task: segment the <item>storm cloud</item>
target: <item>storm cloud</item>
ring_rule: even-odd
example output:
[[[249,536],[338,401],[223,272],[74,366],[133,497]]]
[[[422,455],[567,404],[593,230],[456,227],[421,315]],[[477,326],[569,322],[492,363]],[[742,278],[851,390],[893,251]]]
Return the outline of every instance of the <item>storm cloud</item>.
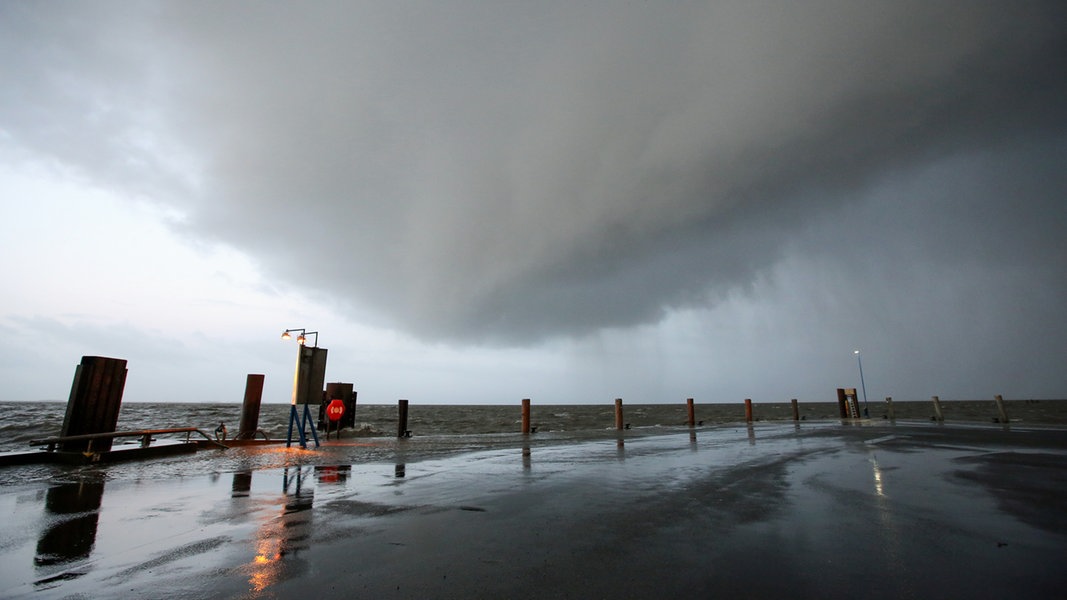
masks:
[[[357,319],[397,328],[431,341],[519,346],[661,322],[669,316],[759,295],[772,279],[776,297],[787,298],[786,312],[768,319],[787,327],[845,327],[861,313],[874,322],[872,334],[944,326],[945,317],[922,308],[988,292],[979,309],[960,308],[964,322],[1011,309],[1013,296],[1023,292],[1032,321],[997,338],[1019,345],[1028,331],[1064,331],[1055,318],[1065,298],[1064,157],[1067,153],[1067,9],[1062,2],[745,2],[413,2],[6,3],[0,10],[5,84],[0,96],[0,127],[10,160],[51,160],[94,185],[119,189],[177,211],[176,227],[192,239],[224,243],[248,253],[265,273],[303,287]],[[1007,289],[1028,280],[1028,290]]]

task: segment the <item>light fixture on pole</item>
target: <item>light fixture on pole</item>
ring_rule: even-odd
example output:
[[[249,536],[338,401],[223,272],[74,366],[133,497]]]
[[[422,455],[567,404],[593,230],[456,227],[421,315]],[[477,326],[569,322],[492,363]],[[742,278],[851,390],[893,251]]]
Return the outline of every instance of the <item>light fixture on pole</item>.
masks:
[[[281,336],[281,340],[292,340],[292,333],[298,333],[296,340],[299,346],[294,374],[289,427],[286,447],[291,446],[294,425],[298,426],[299,439],[301,447],[306,448],[305,428],[311,417],[308,405],[308,393],[303,388],[308,385],[316,385],[314,372],[320,372],[317,386],[321,389],[321,374],[325,369],[325,361],[326,349],[318,349],[317,344],[317,331],[309,332],[302,328],[293,328],[285,330]],[[306,347],[307,335],[314,335],[315,339],[312,347]],[[312,425],[311,433],[317,448],[319,443],[314,425]],[[297,404],[303,404],[303,415],[297,410]],[[316,363],[322,366],[318,369],[314,368]]]
[[[864,401],[864,416],[869,418],[869,413],[863,373],[861,356],[859,349],[854,350],[854,354],[857,358],[859,370],[859,372],[861,379],[861,387],[863,395]]]
[[[294,329],[286,329],[281,336],[281,339],[286,340],[292,339],[291,333],[300,332],[296,340],[299,345],[306,345],[307,340],[307,336],[315,335],[315,338],[312,347],[317,347],[317,338],[318,332],[314,331],[308,332],[304,329],[300,328]]]

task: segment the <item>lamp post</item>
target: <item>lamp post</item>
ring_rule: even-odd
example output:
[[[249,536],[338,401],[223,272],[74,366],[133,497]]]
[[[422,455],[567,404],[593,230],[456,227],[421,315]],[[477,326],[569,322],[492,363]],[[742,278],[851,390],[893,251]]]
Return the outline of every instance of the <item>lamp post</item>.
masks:
[[[309,332],[302,328],[285,329],[281,336],[282,340],[292,340],[292,333],[299,333],[297,338],[298,350],[293,382],[289,427],[287,439],[287,447],[291,446],[294,424],[298,426],[299,439],[301,447],[306,448],[305,428],[311,417],[307,403],[308,398],[303,398],[303,416],[298,412],[297,405],[301,397],[301,384],[306,385],[301,376],[301,370],[302,362],[312,366],[316,360],[316,354],[322,353],[321,359],[324,365],[326,349],[317,349],[317,331]],[[305,348],[308,335],[314,335],[315,339],[310,348]],[[317,448],[319,445],[317,434],[313,425],[312,434]],[[309,366],[308,371],[315,369]],[[313,374],[310,379],[315,379]]]
[[[860,352],[857,348],[853,353],[857,357],[859,372],[861,379],[861,387],[864,399],[864,413],[865,417],[869,417],[869,413],[863,373],[861,356]]]

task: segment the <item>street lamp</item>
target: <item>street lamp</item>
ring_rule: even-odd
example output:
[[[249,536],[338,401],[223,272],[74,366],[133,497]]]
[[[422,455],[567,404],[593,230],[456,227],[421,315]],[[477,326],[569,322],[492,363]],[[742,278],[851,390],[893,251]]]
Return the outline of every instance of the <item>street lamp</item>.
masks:
[[[281,336],[281,340],[288,340],[292,339],[291,333],[296,332],[300,332],[296,340],[299,345],[306,345],[307,337],[313,335],[316,337],[311,347],[317,347],[317,338],[318,332],[314,331],[310,332],[306,332],[306,330],[301,328],[295,329],[286,329]]]
[[[285,330],[281,336],[281,340],[292,340],[292,333],[298,333],[296,340],[299,346],[294,374],[288,435],[287,440],[287,448],[291,445],[294,424],[299,427],[299,437],[301,447],[307,447],[304,431],[307,423],[310,419],[310,414],[307,402],[303,402],[303,417],[298,413],[297,406],[302,385],[301,370],[302,363],[314,364],[316,361],[315,356],[321,352],[323,365],[325,361],[325,355],[326,349],[317,349],[317,331],[308,332],[303,328],[294,328]],[[310,348],[305,349],[308,335],[315,335],[314,341]],[[317,448],[319,444],[316,431],[312,425],[312,434]]]
[[[864,411],[865,417],[869,417],[869,413],[863,373],[861,355],[860,357],[860,352],[857,348],[853,353],[857,357],[859,372],[861,379],[861,386],[863,394],[864,402]]]

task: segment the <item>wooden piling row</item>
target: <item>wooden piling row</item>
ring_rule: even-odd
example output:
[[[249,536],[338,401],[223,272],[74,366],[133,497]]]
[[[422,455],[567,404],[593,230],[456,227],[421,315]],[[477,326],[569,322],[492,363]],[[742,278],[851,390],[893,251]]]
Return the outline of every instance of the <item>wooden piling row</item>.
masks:
[[[114,432],[127,373],[126,360],[101,357],[84,356],[76,371],[60,437]],[[256,431],[264,383],[264,374],[249,374],[247,378],[239,431],[236,439],[251,439]],[[855,390],[838,388],[837,395],[841,418],[859,418],[859,408]],[[397,438],[406,438],[412,436],[408,426],[409,400],[401,398],[398,402]],[[521,432],[527,436],[534,430],[531,425],[531,402],[529,398],[522,399]],[[1002,396],[994,395],[997,414],[993,421],[1008,425],[1010,422]],[[622,398],[615,398],[615,430],[629,429],[624,419]],[[694,398],[686,398],[686,425],[693,429],[696,423]],[[932,419],[942,424],[945,420],[939,397],[935,395],[931,398],[935,414]],[[351,384],[331,384],[332,387],[345,386],[339,396],[347,402],[350,396],[354,410],[354,395]],[[747,397],[744,401],[745,420],[750,426],[754,419],[752,400]],[[886,397],[887,418],[893,421],[896,417],[892,397]],[[800,421],[798,399],[792,398],[791,403],[793,422]],[[79,450],[68,443],[59,449],[66,451]],[[322,354],[324,365],[325,349],[312,348]],[[110,448],[110,437],[106,445]]]
[[[397,438],[411,437],[411,432],[408,427],[409,400],[399,399],[398,406]],[[533,430],[531,422],[531,400],[525,397],[521,402],[521,433],[528,436]],[[622,398],[616,398],[614,403],[615,409],[615,430],[629,429],[625,422]],[[686,425],[691,428],[697,426],[694,398],[686,398]],[[847,403],[852,400],[851,390],[838,389],[838,399],[842,410],[847,414],[856,408],[850,408]],[[1009,423],[1002,396],[997,394],[994,398],[999,416],[996,420],[1003,423]],[[246,390],[246,403],[250,397],[257,397],[260,395],[252,392],[257,388],[253,378],[259,377],[258,386],[260,394],[262,389],[262,376],[249,375],[249,386]],[[744,403],[744,421],[750,425],[754,422],[753,399],[745,398]],[[931,396],[935,412],[934,421],[943,422],[944,416],[939,397]],[[792,411],[792,421],[800,422],[799,405],[798,399],[794,398],[790,400]],[[887,419],[895,421],[896,417],[892,397],[886,397]],[[242,431],[245,431],[245,415],[242,415]]]
[[[398,402],[398,415],[397,438],[411,437],[411,432],[408,428],[408,413],[409,401],[401,398]],[[521,402],[521,433],[528,436],[533,430],[531,419],[531,400],[525,397]],[[846,415],[854,411],[859,407],[847,405],[854,397],[850,390],[838,388],[838,397],[840,408]],[[625,422],[622,398],[616,398],[614,402],[615,430],[622,430],[630,428]],[[686,425],[690,428],[697,426],[694,398],[686,398]],[[1007,424],[1009,422],[1002,396],[997,394],[994,398],[999,416],[994,421]],[[747,397],[744,401],[744,417],[746,423],[752,424],[754,420],[753,401]],[[935,414],[933,420],[944,423],[944,416],[939,397],[931,396]],[[249,386],[246,390],[246,403],[250,393],[254,396],[260,395],[249,391],[256,389],[253,378],[259,377],[258,386],[260,394],[262,389],[262,376],[249,375]],[[896,418],[892,397],[886,397],[886,418],[894,422]],[[794,398],[790,400],[792,411],[792,421],[800,422],[799,404],[798,399]],[[242,431],[245,431],[245,415],[242,415]]]
[[[402,398],[398,403],[398,415],[397,438],[411,437],[411,433],[408,427],[408,400]],[[521,402],[521,433],[528,436],[533,430],[531,418],[531,400],[525,397]],[[838,397],[840,408],[846,415],[854,411],[859,407],[847,405],[854,397],[851,389],[838,389]],[[615,430],[629,429],[625,422],[622,398],[616,398],[614,402]],[[695,428],[698,422],[696,419],[694,398],[686,398],[686,425],[690,428]],[[996,421],[1008,424],[1008,417],[1001,394],[994,397],[999,416]],[[750,424],[754,422],[753,400],[746,398],[744,402],[744,417],[746,423]],[[934,421],[943,422],[944,416],[939,397],[931,396],[935,412]],[[799,400],[793,397],[790,401],[792,412],[792,421],[800,422]],[[892,397],[886,397],[886,418],[895,421],[896,417]]]

